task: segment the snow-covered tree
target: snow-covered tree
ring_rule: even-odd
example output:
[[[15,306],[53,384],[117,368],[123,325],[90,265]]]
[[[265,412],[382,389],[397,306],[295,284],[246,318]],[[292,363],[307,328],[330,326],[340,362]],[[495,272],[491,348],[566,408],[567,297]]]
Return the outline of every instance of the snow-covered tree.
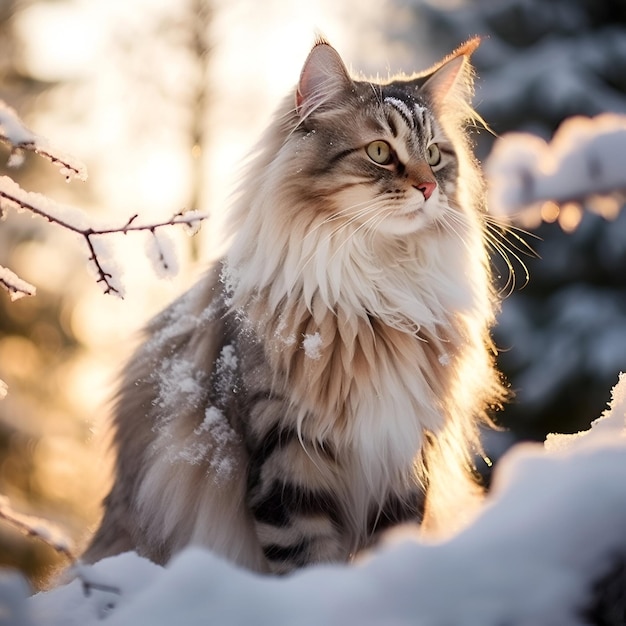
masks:
[[[518,275],[518,289],[505,299],[495,338],[501,351],[499,362],[517,396],[497,419],[523,437],[542,439],[549,431],[568,432],[587,427],[589,418],[602,408],[606,389],[617,371],[626,370],[626,278],[622,269],[626,253],[626,214],[619,212],[622,202],[619,196],[596,198],[587,175],[574,168],[575,162],[562,160],[561,195],[552,199],[548,189],[543,202],[519,224],[531,234],[521,235],[536,252],[536,256],[516,251],[530,272],[528,282],[520,264],[509,254]],[[537,137],[534,146],[541,146],[539,139],[550,140],[567,117],[582,116],[592,118],[606,112],[626,114],[626,5],[619,0],[500,0],[472,0],[446,9],[425,0],[413,0],[412,4],[428,45],[442,52],[476,33],[485,38],[473,58],[478,77],[475,103],[479,112],[498,136],[513,131],[526,131]],[[489,153],[495,137],[483,130],[477,137],[479,154],[484,161]],[[577,142],[575,134],[564,127],[561,138]],[[554,150],[562,152],[567,146],[555,137]],[[583,165],[593,170],[597,159],[591,155]],[[505,284],[509,273],[504,264],[498,265]],[[615,155],[612,168],[620,176],[620,162]],[[525,156],[531,161],[535,156],[530,148]],[[520,242],[512,235],[509,240],[514,247]],[[604,142],[597,148],[606,156]],[[576,127],[585,135],[583,122]],[[547,157],[541,167],[549,168]]]

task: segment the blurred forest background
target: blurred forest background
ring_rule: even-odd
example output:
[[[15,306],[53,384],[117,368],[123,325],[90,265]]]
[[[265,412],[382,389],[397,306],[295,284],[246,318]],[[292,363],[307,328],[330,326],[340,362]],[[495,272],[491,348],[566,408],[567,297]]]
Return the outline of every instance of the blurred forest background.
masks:
[[[82,208],[91,218],[124,221],[135,212],[152,221],[184,209],[210,210],[212,217],[196,239],[177,238],[182,270],[176,281],[160,281],[151,274],[141,246],[130,236],[115,236],[118,261],[123,268],[127,294],[123,301],[102,294],[89,272],[81,242],[72,235],[25,214],[10,213],[0,225],[0,262],[37,286],[37,296],[13,302],[0,293],[0,376],[10,391],[0,405],[0,493],[8,496],[16,510],[51,519],[79,542],[97,521],[99,501],[106,489],[105,417],[114,379],[135,331],[162,305],[195,280],[208,260],[219,254],[221,214],[235,183],[237,164],[251,146],[282,94],[294,83],[317,28],[324,33],[355,69],[376,73],[422,70],[474,34],[487,37],[473,59],[479,77],[475,105],[497,135],[520,129],[549,139],[566,116],[626,111],[626,4],[621,0],[459,0],[452,2],[387,0],[365,10],[357,0],[310,2],[227,0],[136,0],[120,3],[103,0],[0,0],[0,98],[16,109],[30,128],[87,163],[89,182],[66,185],[49,163],[29,156],[21,170],[7,169],[8,151],[0,152],[0,173],[14,177],[25,189],[43,192],[58,201]],[[517,397],[497,419],[512,432],[508,440],[543,439],[547,432],[577,432],[602,413],[618,372],[626,369],[626,214],[608,206],[606,216],[584,211],[566,215],[556,210],[524,226],[537,257],[523,257],[531,279],[517,263],[517,288],[505,299],[496,334],[501,366]],[[38,587],[64,559],[51,549],[0,522],[0,565],[19,566]],[[484,130],[476,135],[478,156],[484,161],[495,138]],[[508,270],[495,258],[504,279]]]

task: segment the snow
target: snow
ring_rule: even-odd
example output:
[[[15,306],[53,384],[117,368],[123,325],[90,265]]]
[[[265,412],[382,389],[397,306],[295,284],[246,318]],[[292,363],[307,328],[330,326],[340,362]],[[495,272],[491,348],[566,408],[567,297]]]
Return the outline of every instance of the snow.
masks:
[[[14,510],[6,496],[0,496],[0,519],[7,521],[14,527],[29,535],[37,538],[59,552],[71,557],[73,550],[73,545],[70,539],[56,526],[44,519],[34,516],[24,514]]]
[[[168,235],[160,230],[154,230],[146,240],[146,254],[151,264],[156,275],[162,278],[171,278],[177,275],[179,270],[179,266],[174,243]]]
[[[207,379],[203,372],[199,371],[193,362],[183,358],[173,357],[164,360],[154,375],[157,384],[158,394],[155,404],[160,409],[157,416],[159,424],[167,424],[177,411],[183,411],[189,408],[198,408],[205,394]]]
[[[527,207],[535,209],[538,204],[550,200],[560,203],[571,201],[579,202],[591,196],[603,196],[610,193],[626,191],[626,178],[624,174],[623,164],[626,160],[626,115],[604,114],[593,118],[574,117],[567,120],[560,126],[551,142],[547,143],[541,138],[525,133],[512,133],[505,135],[496,142],[485,166],[490,188],[490,207],[498,213],[510,215]]]
[[[120,265],[115,257],[114,249],[111,242],[106,238],[102,236],[98,236],[89,238],[93,253],[88,266],[104,293],[111,294],[123,298],[125,294],[125,288],[122,282],[123,273]]]
[[[618,383],[612,390],[609,408],[603,412],[601,417],[592,422],[590,430],[571,434],[548,434],[545,443],[545,448],[550,452],[560,452],[571,448],[587,438],[597,437],[601,434],[626,439],[626,375],[621,372]]]
[[[276,339],[281,341],[286,346],[292,346],[296,341],[296,336],[292,333],[285,335],[284,333],[287,328],[287,324],[285,319],[281,316],[279,320],[279,324],[276,328],[274,335]]]
[[[81,626],[97,622],[107,615],[124,608],[126,604],[156,582],[157,578],[163,572],[160,567],[132,553],[127,553],[100,562],[94,567],[79,565],[68,572],[67,576],[76,576],[70,583],[59,587],[53,592],[39,594],[32,597],[29,602],[30,616],[34,625],[57,626]],[[23,626],[22,622],[17,622],[14,626]]]
[[[76,208],[58,203],[42,194],[24,190],[12,179],[6,176],[0,176],[0,206],[7,207],[20,211],[27,210],[37,214],[46,219],[60,223],[71,224],[74,229],[84,229],[89,226],[84,213]]]
[[[211,469],[211,476],[219,483],[229,478],[232,474],[236,467],[235,461],[231,456],[229,452],[230,445],[238,443],[238,436],[231,427],[223,413],[217,408],[212,406],[207,408],[204,420],[200,426],[194,430],[194,434],[199,435],[205,432],[210,432],[212,441],[211,445],[206,452],[210,452],[210,458],[209,462]]]
[[[321,356],[322,339],[319,332],[312,334],[308,334],[304,336],[303,343],[303,348],[307,357],[311,359],[316,360],[320,358]]]
[[[9,626],[32,626],[33,622],[31,621],[29,608],[26,602],[28,594],[28,586],[25,580],[16,572],[12,572],[8,570],[0,570],[0,623]]]
[[[0,265],[0,285],[9,292],[10,299],[13,301],[17,300],[25,296],[30,296],[35,295],[36,289],[33,285],[22,279],[9,269]]]
[[[4,139],[13,145],[18,146],[24,144],[35,143],[37,138],[33,133],[26,128],[19,118],[15,110],[2,101],[0,101],[0,131]]]
[[[470,527],[443,543],[428,543],[411,527],[393,532],[382,547],[352,564],[315,566],[283,578],[262,576],[237,568],[198,546],[185,549],[165,567],[155,565],[131,552],[110,558],[90,566],[80,565],[77,580],[37,595],[13,608],[29,613],[14,623],[24,626],[28,617],[34,626],[93,625],[105,616],[110,626],[187,624],[328,625],[463,624],[467,626],[494,626],[502,623],[584,625],[581,611],[592,602],[593,584],[609,571],[613,558],[626,549],[623,529],[626,524],[626,376],[622,375],[613,392],[609,410],[576,440],[551,440],[545,448],[538,444],[521,444],[512,449],[497,466],[492,489],[480,514]],[[15,586],[15,580],[9,583],[0,581],[0,599],[9,584]],[[219,417],[214,410],[206,413],[209,422]]]
[[[176,356],[164,359],[153,375],[157,386],[158,394],[154,404],[157,409],[153,429],[166,441],[165,450],[170,464],[183,463],[195,465],[208,461],[211,478],[219,482],[228,478],[237,467],[230,453],[230,449],[239,442],[238,436],[232,428],[223,412],[232,391],[236,393],[238,360],[234,347],[226,344],[222,349],[216,362],[214,387],[217,393],[216,404],[208,406],[204,411],[204,419],[185,440],[182,445],[172,436],[171,429],[176,427],[171,419],[182,412],[197,411],[205,401],[210,378],[203,372],[197,369],[195,362],[182,356]],[[159,346],[165,337],[158,337],[155,344]],[[195,319],[181,321],[185,323],[196,323]],[[182,308],[175,305],[174,310]]]

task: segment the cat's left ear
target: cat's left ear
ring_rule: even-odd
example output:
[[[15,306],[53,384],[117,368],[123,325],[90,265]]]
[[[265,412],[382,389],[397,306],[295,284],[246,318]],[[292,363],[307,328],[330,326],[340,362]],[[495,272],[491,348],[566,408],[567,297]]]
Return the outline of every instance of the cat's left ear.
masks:
[[[296,93],[296,109],[300,117],[304,118],[319,107],[337,102],[346,91],[352,89],[353,83],[343,62],[337,51],[324,40],[320,39],[314,46],[306,60],[301,73]]]
[[[473,73],[470,61],[470,56],[478,47],[480,43],[480,38],[476,37],[469,40],[454,51],[428,72],[416,79],[416,85],[421,93],[437,107],[443,108],[448,104],[460,104],[469,105],[473,94]]]

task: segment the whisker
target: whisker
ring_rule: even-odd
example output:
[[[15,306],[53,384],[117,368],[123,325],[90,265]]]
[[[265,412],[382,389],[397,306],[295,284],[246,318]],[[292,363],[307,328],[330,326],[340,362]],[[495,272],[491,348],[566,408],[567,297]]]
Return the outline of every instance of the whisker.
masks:
[[[513,232],[517,242],[513,243],[506,239],[505,234],[510,233],[504,225],[484,220],[483,235],[488,246],[501,257],[507,268],[507,275],[505,285],[498,290],[503,297],[507,297],[515,290],[517,282],[517,274],[511,258],[517,262],[524,273],[524,282],[519,288],[524,288],[530,280],[529,270],[521,257],[522,253],[531,256],[537,256],[535,252],[522,237]],[[453,225],[463,226],[467,224],[467,218],[462,214],[455,212],[446,212],[444,219],[440,220],[443,226],[456,235],[461,241],[465,242],[464,238]]]
[[[366,205],[372,202],[371,198],[360,202],[356,203],[344,208],[336,212],[332,215],[326,218],[320,222],[305,235],[306,238],[314,234],[318,229],[331,222],[337,220],[361,206]]]
[[[320,243],[325,243],[337,237],[344,230],[353,225],[360,220],[366,218],[364,222],[357,227],[335,250],[329,260],[335,259],[335,257],[351,238],[379,214],[380,210],[386,207],[387,203],[385,199],[380,198],[356,203],[338,212],[333,218],[336,219],[345,215],[361,206],[353,215],[326,234]],[[298,276],[300,277],[309,264],[315,259],[315,253],[308,255],[307,259],[301,265],[298,272]],[[333,221],[333,219],[327,218],[306,234],[306,237],[310,236],[321,227]],[[371,217],[366,217],[372,213]]]
[[[517,227],[503,223],[490,217],[485,220],[485,224],[488,229],[499,238],[503,239],[507,236],[512,236],[517,242],[511,242],[507,240],[507,243],[521,253],[526,254],[535,258],[539,258],[538,254],[530,244],[525,240],[523,236],[533,237],[538,240],[542,239],[538,235]]]
[[[537,256],[535,252],[519,235],[515,234],[516,239],[516,243],[512,243],[506,238],[506,234],[510,234],[509,231],[504,230],[500,224],[497,229],[490,222],[485,222],[486,227],[484,231],[487,244],[502,258],[508,268],[509,274],[507,281],[503,289],[507,289],[507,297],[515,288],[515,282],[516,273],[510,257],[516,261],[524,272],[524,282],[519,288],[525,287],[531,278],[528,269],[521,256],[523,254],[530,256]]]

